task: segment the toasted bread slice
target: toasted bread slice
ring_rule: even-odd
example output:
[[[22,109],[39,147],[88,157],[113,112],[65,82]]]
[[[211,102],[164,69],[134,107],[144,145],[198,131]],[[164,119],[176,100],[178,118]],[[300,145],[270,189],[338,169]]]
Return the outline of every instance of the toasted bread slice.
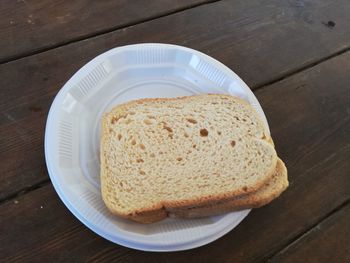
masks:
[[[199,95],[172,99],[146,99],[130,102],[116,107],[103,117],[101,145],[101,187],[103,200],[111,212],[117,215],[137,221],[147,223],[163,219],[167,216],[166,209],[192,207],[221,202],[256,191],[272,178],[277,164],[277,155],[263,124],[254,109],[241,99],[227,95]]]

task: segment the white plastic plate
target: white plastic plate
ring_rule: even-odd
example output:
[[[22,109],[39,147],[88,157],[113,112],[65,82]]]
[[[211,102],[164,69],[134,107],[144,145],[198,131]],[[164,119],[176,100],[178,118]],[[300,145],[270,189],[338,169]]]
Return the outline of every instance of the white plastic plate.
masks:
[[[101,115],[116,105],[130,100],[149,97],[174,97],[205,93],[226,93],[238,96],[250,103],[258,111],[268,128],[265,116],[256,98],[244,82],[232,71],[216,60],[202,53],[185,47],[163,44],[139,44],[115,48],[95,58],[80,69],[64,86],[57,95],[52,105],[48,116],[45,135],[45,155],[50,178],[59,196],[72,213],[91,230],[108,240],[127,247],[148,251],[173,251],[194,248],[213,241],[230,231],[246,217],[250,210],[241,211],[218,216],[192,220],[168,219],[157,223],[145,225],[122,219],[110,214],[101,200],[99,174],[99,144]]]

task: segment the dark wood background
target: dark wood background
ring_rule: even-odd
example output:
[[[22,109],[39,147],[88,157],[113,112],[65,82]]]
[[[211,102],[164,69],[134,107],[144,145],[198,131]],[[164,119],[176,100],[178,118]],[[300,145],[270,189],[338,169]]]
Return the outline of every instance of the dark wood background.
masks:
[[[201,0],[107,1],[1,0],[0,5],[0,111],[0,262],[78,262],[82,261],[107,262],[313,262],[350,262],[350,2],[346,0],[265,0],[236,0],[208,1]],[[100,53],[117,46],[144,42],[162,42],[182,45],[199,50],[221,61],[237,73],[251,87],[266,113],[277,150],[288,167],[290,186],[282,196],[267,206],[253,211],[238,227],[223,237],[203,247],[183,252],[159,253],[142,252],[119,246],[103,239],[90,231],[72,215],[59,199],[52,186],[47,173],[43,152],[44,129],[48,111],[54,97],[62,86],[80,67]]]

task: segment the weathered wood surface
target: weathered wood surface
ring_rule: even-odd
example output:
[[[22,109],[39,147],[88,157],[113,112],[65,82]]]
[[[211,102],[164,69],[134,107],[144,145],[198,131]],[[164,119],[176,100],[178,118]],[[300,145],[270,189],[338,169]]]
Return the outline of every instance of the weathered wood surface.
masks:
[[[220,60],[238,73],[253,89],[303,68],[308,65],[324,59],[350,46],[350,37],[348,25],[350,24],[350,6],[347,0],[331,1],[283,1],[271,0],[263,3],[257,0],[247,1],[222,1],[190,9],[180,13],[168,16],[51,50],[35,55],[0,65],[1,88],[0,107],[1,114],[0,119],[0,157],[3,162],[0,168],[0,200],[13,195],[24,189],[28,189],[48,179],[46,171],[43,150],[43,135],[48,110],[54,96],[66,81],[83,65],[98,54],[116,46],[141,42],[165,42],[185,45],[202,51]],[[337,24],[332,27],[326,21],[333,21]]]
[[[282,251],[271,260],[271,262],[283,262],[287,263],[310,262],[350,262],[350,205],[348,204],[347,206],[331,215],[331,216],[316,226],[310,231],[308,232],[299,239]]]
[[[154,1],[140,0],[117,0],[100,1],[86,0],[63,1],[51,0],[40,1],[20,0],[2,0],[0,3],[0,62],[6,61],[52,48],[61,45],[93,36],[119,28],[135,24],[186,9],[194,6],[211,2],[207,0],[158,0]]]
[[[41,260],[74,261],[78,256],[80,261],[115,262],[187,262],[193,261],[204,262],[247,262],[264,261],[285,247],[292,241],[324,220],[326,226],[330,219],[339,234],[341,226],[347,226],[348,208],[338,216],[327,218],[331,212],[350,201],[350,181],[348,176],[350,169],[350,143],[349,139],[350,121],[350,91],[349,87],[350,77],[350,51],[255,92],[267,115],[278,152],[286,164],[289,170],[290,187],[281,197],[266,207],[255,210],[233,231],[216,241],[198,249],[172,253],[147,253],[118,246],[104,240],[91,232],[70,214],[58,198],[50,184],[0,205],[0,224],[4,230],[0,237],[0,256],[6,262],[13,260]],[[328,238],[329,244],[324,243],[323,247],[335,246],[336,236]],[[317,240],[309,245],[317,247]],[[348,237],[347,232],[341,238]],[[332,235],[330,230],[325,234]]]

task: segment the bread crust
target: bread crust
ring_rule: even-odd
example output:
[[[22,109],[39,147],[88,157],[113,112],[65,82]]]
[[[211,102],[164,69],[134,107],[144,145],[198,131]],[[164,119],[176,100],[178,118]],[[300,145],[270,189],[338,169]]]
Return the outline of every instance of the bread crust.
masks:
[[[258,120],[264,129],[264,137],[258,140],[262,143],[271,148],[274,152],[271,166],[267,174],[264,179],[257,182],[254,186],[250,186],[245,189],[240,189],[222,194],[210,195],[199,198],[189,199],[185,199],[174,201],[164,201],[156,203],[149,207],[130,213],[122,213],[113,207],[106,198],[105,194],[107,191],[103,176],[107,176],[104,149],[100,150],[101,172],[101,190],[103,201],[111,212],[116,215],[121,217],[126,218],[143,223],[152,223],[164,219],[169,216],[174,216],[191,217],[193,213],[188,212],[194,207],[201,207],[203,210],[195,210],[197,215],[201,216],[206,214],[210,215],[226,211],[232,211],[236,209],[244,209],[248,207],[257,207],[267,203],[275,197],[273,196],[267,200],[254,200],[254,193],[264,186],[267,182],[271,181],[275,173],[277,164],[277,155],[275,151],[272,139],[268,134],[265,126],[263,125],[257,112],[253,109],[254,114],[256,114]],[[108,129],[107,122],[113,115],[117,118],[126,114],[126,110],[135,104],[139,104],[156,102],[180,100],[186,99],[189,97],[180,97],[178,98],[148,98],[129,102],[122,104],[103,116],[101,138],[101,145],[105,144],[108,137]],[[227,204],[237,197],[244,197],[249,196],[250,202],[228,206],[223,205],[216,209],[212,204]],[[221,94],[207,94],[197,96],[214,96],[227,97],[238,101],[243,104],[250,105],[246,102],[239,98]]]
[[[170,217],[191,218],[197,218],[209,216],[251,208],[257,208],[265,205],[269,203],[273,200],[280,196],[281,193],[288,187],[287,170],[282,160],[278,158],[275,174],[275,180],[268,182],[270,184],[264,186],[255,193],[250,194],[235,198],[232,199],[232,200],[215,203],[209,205],[193,207],[185,209],[183,208],[175,209],[171,209],[168,213]]]

